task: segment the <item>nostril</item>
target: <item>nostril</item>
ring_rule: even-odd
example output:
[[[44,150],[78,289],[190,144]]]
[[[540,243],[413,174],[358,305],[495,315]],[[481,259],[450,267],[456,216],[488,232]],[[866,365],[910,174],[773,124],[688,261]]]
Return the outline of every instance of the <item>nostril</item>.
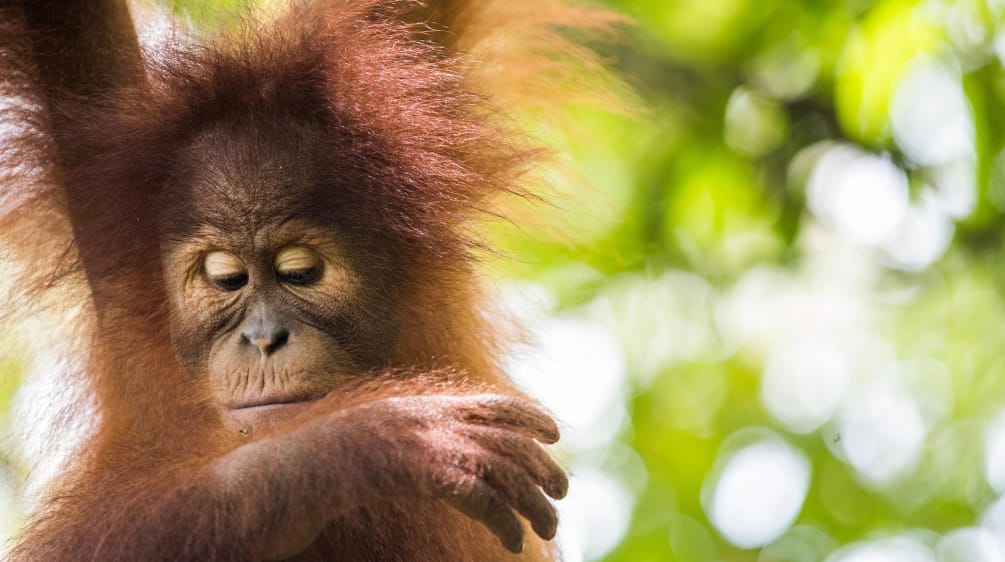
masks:
[[[267,352],[272,353],[287,343],[289,335],[288,331],[284,329],[279,329],[273,335],[271,343],[267,347]]]

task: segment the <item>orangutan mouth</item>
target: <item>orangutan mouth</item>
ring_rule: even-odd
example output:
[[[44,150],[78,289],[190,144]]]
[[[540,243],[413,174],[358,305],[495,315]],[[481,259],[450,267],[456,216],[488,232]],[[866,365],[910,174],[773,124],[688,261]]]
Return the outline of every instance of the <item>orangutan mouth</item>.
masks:
[[[292,399],[268,400],[260,400],[227,407],[223,412],[224,423],[228,428],[233,429],[246,436],[259,435],[285,423],[308,408],[315,402],[317,398],[290,398]]]

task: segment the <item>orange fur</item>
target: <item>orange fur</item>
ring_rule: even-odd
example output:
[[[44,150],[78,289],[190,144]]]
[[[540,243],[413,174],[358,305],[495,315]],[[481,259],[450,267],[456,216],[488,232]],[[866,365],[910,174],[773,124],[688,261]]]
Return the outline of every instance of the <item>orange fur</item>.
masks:
[[[15,125],[3,138],[0,176],[0,248],[18,276],[6,288],[5,316],[11,323],[48,314],[73,349],[87,349],[71,363],[68,375],[83,377],[101,415],[93,432],[21,534],[12,560],[248,559],[256,556],[249,533],[268,506],[285,500],[256,492],[248,497],[206,494],[213,481],[211,460],[241,448],[241,439],[224,431],[202,388],[179,366],[172,348],[157,225],[169,203],[187,195],[173,187],[185,162],[184,149],[199,132],[221,122],[245,129],[286,129],[288,123],[320,123],[325,133],[331,191],[318,196],[334,223],[352,223],[364,232],[379,233],[387,255],[394,256],[401,331],[387,374],[338,391],[343,397],[326,399],[296,423],[309,424],[328,413],[390,397],[431,394],[470,395],[485,390],[517,396],[498,367],[500,329],[488,319],[476,272],[474,222],[501,193],[522,193],[525,173],[544,153],[517,132],[507,111],[520,102],[564,95],[535,85],[566,82],[569,61],[591,61],[589,53],[562,37],[559,25],[599,30],[617,21],[604,13],[547,2],[519,9],[514,2],[440,2],[425,6],[404,2],[343,0],[325,9],[301,5],[266,29],[252,27],[200,45],[168,45],[146,64],[145,79],[125,73],[81,91],[49,81],[34,30],[20,8],[0,8],[0,88],[11,103],[0,107],[0,122]],[[342,513],[297,560],[514,560],[482,524],[435,500],[394,499]],[[531,540],[521,560],[550,560],[557,555],[544,541]],[[351,459],[328,457],[319,448],[320,459],[353,474],[382,468],[354,465]],[[282,485],[309,488],[308,476],[293,477]],[[521,49],[507,49],[500,38],[509,32]],[[74,311],[74,324],[60,327],[63,311]]]

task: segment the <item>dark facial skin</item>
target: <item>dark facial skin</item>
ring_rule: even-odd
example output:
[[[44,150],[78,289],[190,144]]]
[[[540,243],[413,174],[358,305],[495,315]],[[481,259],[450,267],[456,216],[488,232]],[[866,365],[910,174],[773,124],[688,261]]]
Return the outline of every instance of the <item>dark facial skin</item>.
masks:
[[[227,426],[245,434],[260,433],[286,419],[350,378],[382,366],[393,348],[396,332],[387,271],[376,255],[366,253],[367,242],[358,234],[324,222],[305,187],[318,183],[310,129],[258,133],[221,128],[208,131],[193,143],[186,155],[187,168],[179,175],[185,197],[169,204],[184,207],[185,213],[168,206],[166,216],[188,216],[191,221],[161,225],[164,232],[163,263],[171,307],[173,339],[178,357],[190,373],[207,384]]]

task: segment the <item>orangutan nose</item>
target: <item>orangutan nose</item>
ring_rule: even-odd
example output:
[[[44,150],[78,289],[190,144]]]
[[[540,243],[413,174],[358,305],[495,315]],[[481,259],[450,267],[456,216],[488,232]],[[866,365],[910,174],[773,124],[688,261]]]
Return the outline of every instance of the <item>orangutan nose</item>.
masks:
[[[269,356],[285,345],[289,338],[289,331],[277,320],[257,315],[246,323],[242,330],[242,340],[247,344],[255,346],[263,357]]]

